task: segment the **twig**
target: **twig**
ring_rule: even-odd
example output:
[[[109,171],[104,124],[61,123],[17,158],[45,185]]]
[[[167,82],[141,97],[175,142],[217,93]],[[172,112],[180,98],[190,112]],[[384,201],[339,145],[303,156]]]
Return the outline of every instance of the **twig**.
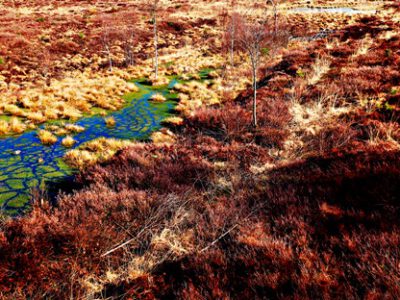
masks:
[[[238,226],[239,226],[239,223],[236,224],[229,229],[229,230],[225,232],[216,239],[214,241],[204,248],[200,250],[200,253],[205,251],[207,250],[214,245],[220,240],[227,235],[232,231]]]
[[[127,245],[133,242],[138,239],[141,234],[146,230],[152,227],[158,219],[157,217],[161,217],[157,215],[158,213],[159,215],[160,211],[156,211],[155,213],[156,215],[152,217],[150,219],[151,222],[147,223],[147,225],[141,230],[139,232],[136,236],[118,245],[101,255],[100,257],[104,257]],[[185,206],[189,201],[189,199],[188,199],[184,201],[176,210],[180,208]]]
[[[231,232],[237,227],[240,225],[240,222],[238,222],[225,232],[207,246],[199,251],[200,253],[205,251],[209,249],[209,248],[213,246],[217,243],[223,238]],[[265,205],[266,204],[263,204],[256,208],[243,218],[242,222],[246,220],[252,215]]]

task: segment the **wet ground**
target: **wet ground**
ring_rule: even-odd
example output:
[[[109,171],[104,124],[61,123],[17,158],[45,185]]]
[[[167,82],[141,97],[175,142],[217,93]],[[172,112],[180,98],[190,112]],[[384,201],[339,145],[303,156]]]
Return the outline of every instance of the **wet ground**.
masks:
[[[72,176],[76,171],[64,163],[62,158],[69,149],[61,145],[62,137],[59,137],[56,144],[49,146],[42,145],[37,136],[37,131],[30,131],[19,136],[0,139],[0,206],[9,213],[13,214],[22,212],[27,208],[33,191],[46,190],[46,186]],[[146,139],[154,131],[160,128],[162,120],[169,115],[174,107],[176,95],[169,93],[176,80],[172,80],[168,86],[154,88],[144,82],[136,81],[139,91],[125,96],[127,104],[122,110],[108,114],[116,120],[115,126],[110,127],[106,125],[104,117],[97,115],[84,118],[74,123],[86,129],[82,132],[72,136],[77,142],[73,148],[77,147],[82,144],[100,137],[123,139]],[[168,100],[162,103],[155,103],[148,100],[154,92],[161,92]]]

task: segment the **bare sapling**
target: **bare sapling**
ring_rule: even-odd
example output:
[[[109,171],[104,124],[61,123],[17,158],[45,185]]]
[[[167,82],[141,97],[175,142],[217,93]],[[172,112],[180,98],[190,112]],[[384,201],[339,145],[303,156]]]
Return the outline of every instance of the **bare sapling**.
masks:
[[[130,26],[125,26],[123,30],[123,40],[124,58],[124,62],[125,66],[130,66],[134,64],[133,45],[135,37],[134,31],[132,27]]]
[[[275,37],[277,36],[278,32],[278,10],[279,0],[267,0],[267,3],[270,3],[272,5],[274,21],[274,33]]]
[[[239,25],[240,25],[240,32],[238,32],[238,41],[242,50],[246,53],[250,61],[252,81],[253,94],[252,117],[252,125],[257,128],[257,76],[261,60],[263,54],[268,54],[271,38],[271,34],[267,20],[257,21],[254,15],[249,15],[247,16],[241,17]]]
[[[111,22],[109,18],[107,17],[103,17],[102,20],[101,37],[101,41],[103,48],[103,53],[106,55],[108,63],[109,69],[111,72],[113,69],[112,48],[112,30],[113,30]]]
[[[154,55],[153,62],[154,74],[156,81],[158,78],[158,19],[157,21],[158,13],[157,15],[159,4],[159,0],[152,0],[149,2],[150,8],[151,18],[151,22],[153,26],[153,35]]]
[[[237,21],[238,17],[236,11],[235,12],[236,5],[236,1],[232,0],[230,4],[231,8],[230,17],[230,22],[228,26],[229,44],[230,63],[233,68],[234,65],[234,56],[235,44]]]
[[[279,47],[285,44],[286,39],[286,35],[282,33],[282,35],[279,31],[284,29],[278,27],[274,28],[271,19],[265,11],[261,16],[257,15],[256,10],[249,10],[248,12],[238,17],[237,23],[237,38],[238,44],[241,50],[246,53],[250,61],[253,93],[252,118],[252,125],[257,128],[257,77],[262,59],[269,57],[274,54]]]
[[[42,56],[39,63],[40,67],[40,72],[43,78],[44,84],[46,86],[50,86],[51,78],[51,63],[50,54],[49,52],[45,47],[42,54]]]

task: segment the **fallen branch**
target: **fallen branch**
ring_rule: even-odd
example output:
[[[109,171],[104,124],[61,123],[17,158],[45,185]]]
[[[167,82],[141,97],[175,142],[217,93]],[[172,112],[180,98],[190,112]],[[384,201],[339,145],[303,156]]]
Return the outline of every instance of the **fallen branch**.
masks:
[[[212,242],[207,246],[204,248],[200,250],[200,253],[205,251],[207,250],[214,245],[220,240],[230,233],[232,231],[238,226],[239,226],[239,223],[236,224],[229,229],[229,230],[225,232]]]

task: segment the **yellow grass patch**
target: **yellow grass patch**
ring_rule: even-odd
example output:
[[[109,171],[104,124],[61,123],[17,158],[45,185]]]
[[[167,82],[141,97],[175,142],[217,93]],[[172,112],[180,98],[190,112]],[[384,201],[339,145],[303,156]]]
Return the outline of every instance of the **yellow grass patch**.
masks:
[[[13,117],[10,121],[10,129],[15,133],[19,133],[17,134],[24,132],[26,128],[26,125],[21,122],[18,118]]]
[[[9,124],[8,122],[4,120],[0,120],[0,134],[7,134],[9,131]]]
[[[156,93],[152,95],[150,99],[156,102],[165,102],[167,99],[160,93]]]
[[[183,118],[174,116],[170,117],[169,117],[165,119],[164,120],[165,123],[169,123],[174,125],[178,125],[178,126],[183,124],[184,121]]]
[[[82,126],[81,126],[73,124],[66,124],[65,127],[66,130],[72,133],[80,133],[84,131],[86,129]]]
[[[176,136],[169,130],[164,128],[160,130],[160,131],[152,133],[150,138],[153,142],[154,143],[160,145],[169,145],[175,143],[176,139]]]
[[[105,161],[111,158],[117,151],[133,145],[137,145],[137,143],[129,141],[124,140],[110,139],[104,138],[100,138],[95,140],[87,142],[79,147],[79,149],[75,149],[68,151],[64,157],[64,160],[70,165],[76,168],[83,168],[96,163]]]
[[[107,126],[111,127],[115,126],[116,122],[116,121],[114,117],[108,117],[104,119]]]
[[[45,130],[39,130],[38,135],[39,138],[41,142],[45,145],[51,145],[57,142],[57,138],[54,134],[49,131]]]
[[[73,146],[76,142],[71,136],[66,136],[68,137],[63,138],[61,143],[64,147],[69,148]]]

